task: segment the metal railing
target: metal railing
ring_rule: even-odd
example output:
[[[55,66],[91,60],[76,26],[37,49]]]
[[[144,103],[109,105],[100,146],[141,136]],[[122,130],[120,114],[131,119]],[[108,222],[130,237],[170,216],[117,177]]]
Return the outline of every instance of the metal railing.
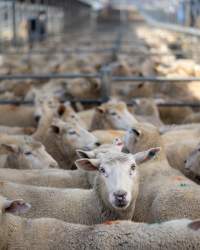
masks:
[[[118,55],[125,53],[124,44],[127,44],[130,49],[129,42],[134,40],[129,39],[131,40],[126,40],[126,35],[129,27],[123,24],[117,29],[116,39],[108,42],[112,45],[108,48],[96,49],[98,48],[90,49],[81,48],[71,49],[70,48],[63,50],[55,50],[55,53],[110,53],[111,56],[109,61],[105,61],[101,69],[98,73],[89,74],[81,73],[72,73],[54,74],[50,73],[42,74],[3,75],[0,75],[0,80],[22,80],[31,79],[38,80],[61,79],[92,78],[97,78],[101,80],[101,97],[97,100],[77,100],[71,99],[70,102],[80,102],[87,105],[100,104],[109,100],[111,91],[111,82],[128,82],[133,84],[136,82],[158,82],[162,83],[171,82],[177,82],[181,83],[193,81],[200,81],[200,77],[189,77],[171,78],[151,76],[142,77],[132,76],[127,77],[117,76],[112,75],[113,66],[113,62],[117,60]],[[183,107],[187,106],[194,107],[200,107],[200,102],[191,102],[167,101],[158,103],[159,106],[174,106]],[[12,100],[8,101],[0,100],[0,104],[13,104],[17,105],[26,104],[32,105],[34,103],[33,100],[23,101],[18,101]],[[166,53],[143,51],[133,51],[136,55],[142,55],[146,56],[149,55],[165,55]],[[38,54],[49,53],[45,50],[39,51],[33,49],[24,53],[34,53]],[[176,51],[172,54],[185,54],[185,51]],[[16,51],[12,52],[7,51],[6,53],[10,54],[21,53],[20,51]],[[128,100],[127,105],[134,105],[134,102]],[[150,24],[152,23],[147,20]]]

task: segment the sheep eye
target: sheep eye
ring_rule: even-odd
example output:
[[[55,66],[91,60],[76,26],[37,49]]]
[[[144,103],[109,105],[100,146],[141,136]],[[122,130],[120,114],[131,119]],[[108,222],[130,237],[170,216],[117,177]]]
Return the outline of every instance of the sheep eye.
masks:
[[[26,156],[33,154],[30,152],[26,152],[23,154],[28,155]]]
[[[111,111],[110,115],[114,116],[118,114],[116,112],[112,112]]]
[[[77,134],[76,133],[76,131],[69,131],[68,134],[73,135]]]
[[[137,166],[133,164],[131,167],[131,170],[134,171],[136,167]]]
[[[105,170],[102,166],[99,170],[99,172],[103,174],[103,175],[107,177],[107,175]]]

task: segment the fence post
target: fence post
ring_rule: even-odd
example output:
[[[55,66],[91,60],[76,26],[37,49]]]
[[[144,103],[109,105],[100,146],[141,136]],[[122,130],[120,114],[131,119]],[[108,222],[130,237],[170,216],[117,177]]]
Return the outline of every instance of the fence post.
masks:
[[[109,100],[111,92],[110,86],[112,79],[112,74],[111,70],[108,66],[104,66],[101,70],[100,72],[101,74],[101,98],[103,102],[105,102]]]
[[[17,39],[16,24],[16,1],[14,0],[12,0],[12,19],[13,33],[13,41],[12,39],[13,46],[16,46],[17,44]]]

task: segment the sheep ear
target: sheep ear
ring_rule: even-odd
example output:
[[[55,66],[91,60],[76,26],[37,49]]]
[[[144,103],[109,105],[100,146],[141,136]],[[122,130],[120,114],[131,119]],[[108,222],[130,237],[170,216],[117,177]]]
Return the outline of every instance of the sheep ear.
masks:
[[[82,169],[88,171],[97,171],[100,164],[100,160],[96,159],[87,159],[83,158],[85,159],[80,159],[75,161],[75,165],[76,163],[77,168]]]
[[[22,200],[6,200],[3,206],[3,211],[4,213],[21,214],[26,213],[31,207],[32,206],[28,203],[26,203]]]
[[[158,147],[156,148],[152,148],[146,151],[142,152],[140,152],[134,155],[135,160],[137,164],[140,164],[152,159],[156,156],[161,149],[162,148]]]
[[[89,159],[94,158],[95,158],[95,155],[93,151],[86,151],[80,150],[76,150],[76,152],[79,158],[91,158]]]
[[[59,134],[60,132],[60,130],[59,126],[55,125],[51,125],[51,127],[52,131],[56,134]]]
[[[131,131],[133,133],[138,137],[140,136],[142,132],[138,129],[132,128]]]
[[[64,104],[61,104],[58,108],[57,112],[59,116],[62,116],[65,112],[66,108]]]
[[[188,227],[193,230],[196,231],[200,229],[200,220],[194,220],[196,221],[192,221],[192,222],[188,224]]]
[[[100,106],[101,107],[98,107],[96,108],[97,112],[101,114],[105,113],[105,112],[104,108]]]
[[[142,88],[144,85],[144,83],[142,82],[138,84],[137,87],[138,88]]]
[[[11,144],[1,144],[1,148],[2,148],[4,153],[18,153],[19,151],[19,149],[17,145]]]

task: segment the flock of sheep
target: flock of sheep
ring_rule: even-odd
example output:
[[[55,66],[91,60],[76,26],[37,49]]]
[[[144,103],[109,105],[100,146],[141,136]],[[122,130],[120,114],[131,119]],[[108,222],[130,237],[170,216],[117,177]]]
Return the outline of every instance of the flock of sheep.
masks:
[[[70,97],[76,99],[99,98],[101,93],[101,81],[97,79],[55,79],[53,80],[2,80],[0,84],[0,99],[18,101],[34,99],[34,106],[6,104],[0,106],[0,249],[26,249],[37,250],[56,249],[79,250],[83,249],[120,250],[124,249],[153,250],[161,249],[172,250],[200,249],[200,125],[200,110],[187,107],[158,107],[156,103],[174,100],[195,101],[200,98],[198,82],[182,83],[166,82],[162,84],[156,82],[112,83],[111,89],[112,95],[111,100],[98,106],[85,107],[80,103],[73,104],[61,101]],[[176,58],[171,48],[178,43],[178,35],[138,24],[124,39],[130,40],[134,37],[133,45],[142,53],[138,56],[131,47],[124,47],[127,51],[118,55],[112,74],[116,76],[148,76],[181,77],[200,76],[200,66],[192,60]],[[96,73],[108,58],[108,54],[86,53],[80,54],[49,53],[54,50],[65,48],[66,42],[55,38],[54,43],[44,42],[35,49],[46,48],[49,54],[2,55],[0,59],[0,74],[14,74],[50,72],[55,73],[73,72]],[[98,48],[106,46],[107,38],[114,39],[111,35],[100,33],[90,42],[90,36],[86,39],[81,35],[72,42],[71,46],[75,47],[81,44],[90,49],[96,42]],[[124,101],[134,100],[134,104],[130,107]]]

